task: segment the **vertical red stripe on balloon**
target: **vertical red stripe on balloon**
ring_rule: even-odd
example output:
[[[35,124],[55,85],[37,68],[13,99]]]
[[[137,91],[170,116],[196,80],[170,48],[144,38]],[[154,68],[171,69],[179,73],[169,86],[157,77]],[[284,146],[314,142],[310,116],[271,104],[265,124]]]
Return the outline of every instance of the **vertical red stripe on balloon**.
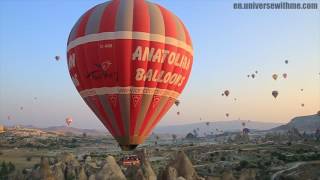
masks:
[[[178,18],[177,18],[180,22],[183,27],[185,33],[186,39],[186,43],[191,46],[192,46],[192,42],[188,31],[183,22]]]
[[[144,130],[144,132],[142,132],[142,136],[146,136],[150,134],[150,133],[153,129],[166,113],[171,107],[173,105],[174,101],[174,99],[170,98],[169,98],[166,104],[163,108],[160,113],[150,127],[150,128]]]
[[[92,97],[87,97],[87,101],[86,99],[84,99],[87,104],[94,113],[100,120],[109,131],[112,135],[112,136],[116,137],[114,136],[116,135],[114,130],[109,122],[105,120],[103,116],[101,114],[99,110],[97,109],[95,104],[93,100],[92,101]]]
[[[108,94],[110,95],[106,95],[106,97],[105,97],[110,105],[111,105],[111,107],[115,117],[118,128],[119,126],[119,132],[120,130],[121,137],[125,135],[124,128],[123,119],[122,121],[121,115],[119,102],[119,98],[117,94]]]
[[[136,0],[135,2],[134,0],[133,17],[134,17],[132,30],[138,32],[145,32],[149,33],[150,31],[150,19],[148,10],[148,6],[144,0]],[[141,109],[141,103],[143,99],[143,95],[132,94],[131,96],[130,109],[130,136],[133,136],[136,128],[138,114],[140,113]],[[133,71],[131,73],[131,82],[132,82],[131,86],[138,87],[144,87],[145,82],[143,81],[137,81],[135,80],[136,70],[140,68],[145,70],[146,72],[148,65],[148,61],[141,61],[137,59],[135,60],[130,59],[133,61],[132,66]],[[138,46],[141,46],[143,50],[145,47],[149,47],[149,41],[144,41],[132,40],[132,50],[131,54],[136,50]]]
[[[134,2],[133,15],[134,19],[133,20],[133,31],[141,32],[145,32],[149,33],[150,31],[150,20],[149,16],[147,3],[143,0],[135,0]]]
[[[106,7],[101,18],[99,33],[102,32],[113,32],[115,29],[116,16],[120,2],[120,0],[114,0]]]
[[[162,96],[154,95],[152,100],[149,106],[147,113],[143,122],[139,131],[139,135],[141,135],[142,132],[146,130],[145,129],[151,118],[159,107],[158,106],[159,103],[163,97]]]
[[[98,97],[96,96],[90,96],[91,102],[93,102],[99,113],[102,117],[104,122],[106,122],[108,125],[110,129],[109,130],[113,132],[117,137],[121,135],[120,134],[116,133],[115,128],[117,127],[113,127],[111,122],[108,116],[104,110],[104,109]]]
[[[131,84],[131,60],[132,56],[131,55],[132,49],[131,44],[132,46],[132,40],[126,40],[119,39],[115,40],[115,46],[116,46],[115,50],[116,58],[122,60],[117,62],[118,70],[118,78],[119,86],[122,87],[130,86]]]
[[[159,7],[162,14],[165,26],[165,36],[174,37],[172,38],[177,38],[177,32],[176,27],[177,29],[175,19],[171,16],[174,16],[169,11],[158,5],[158,7]]]
[[[77,32],[76,34],[76,38],[80,37],[85,35],[86,26],[90,16],[92,12],[95,7],[92,8],[88,11],[86,13],[83,17],[76,32]]]
[[[85,53],[86,53],[83,46],[86,46],[84,45],[80,45],[74,48],[73,49],[75,53],[76,68],[77,72],[79,72],[77,76],[78,76],[78,80],[81,87],[83,87],[83,91],[85,89],[90,89],[91,87],[91,81],[89,81],[87,77],[88,73],[88,71],[86,63],[86,57]]]
[[[130,107],[130,136],[133,136],[134,134],[134,132],[136,124],[137,117],[141,109],[142,97],[144,95],[140,94],[131,94]]]

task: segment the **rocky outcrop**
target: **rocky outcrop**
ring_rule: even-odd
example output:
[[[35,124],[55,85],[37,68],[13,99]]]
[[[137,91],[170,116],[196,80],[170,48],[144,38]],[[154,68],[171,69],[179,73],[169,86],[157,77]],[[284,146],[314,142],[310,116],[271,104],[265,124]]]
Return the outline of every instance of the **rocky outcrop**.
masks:
[[[167,169],[163,172],[162,177],[163,180],[180,177],[186,178],[184,179],[188,180],[199,180],[204,178],[199,177],[196,172],[191,162],[184,152],[182,151],[178,151],[174,160],[171,161],[166,168]]]
[[[56,164],[55,166],[54,164],[53,171],[53,176],[57,179],[61,180],[65,180],[64,173],[60,164]]]
[[[48,158],[44,157],[41,157],[40,166],[39,172],[40,178],[40,179],[53,180],[55,179],[51,170],[50,167],[49,163]]]
[[[115,157],[109,156],[106,158],[106,162],[101,170],[98,172],[96,176],[96,180],[126,180],[126,179],[120,168],[116,162],[114,158]]]

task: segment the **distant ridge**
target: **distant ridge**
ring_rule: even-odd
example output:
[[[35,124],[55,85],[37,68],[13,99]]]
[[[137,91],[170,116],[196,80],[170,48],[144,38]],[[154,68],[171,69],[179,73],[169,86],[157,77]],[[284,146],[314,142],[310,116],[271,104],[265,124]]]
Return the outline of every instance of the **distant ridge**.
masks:
[[[108,134],[109,134],[107,130],[91,129],[82,129],[73,127],[63,126],[52,126],[54,127],[42,128],[40,129],[47,132],[56,132],[67,133],[71,133],[77,135],[82,135],[84,133],[89,136],[104,136]]]
[[[314,115],[302,116],[293,118],[290,122],[284,125],[270,129],[270,131],[287,131],[292,128],[294,127],[298,129],[299,131],[308,132],[312,132],[316,131],[316,129],[320,128],[320,116],[316,114]]]
[[[246,127],[250,129],[261,130],[266,130],[282,125],[282,123],[278,123],[260,122],[256,121],[240,120],[232,120],[230,121],[203,121],[198,123],[186,124],[182,125],[164,126],[160,126],[155,128],[154,132],[157,133],[162,133],[173,134],[171,133],[180,134],[186,134],[193,131],[195,129],[199,128],[200,132],[200,134],[205,134],[203,133],[210,134],[212,131],[214,134],[218,133],[216,129],[224,131],[239,131],[243,128],[241,123],[245,122],[246,123]],[[209,126],[206,125],[206,122],[210,122]]]

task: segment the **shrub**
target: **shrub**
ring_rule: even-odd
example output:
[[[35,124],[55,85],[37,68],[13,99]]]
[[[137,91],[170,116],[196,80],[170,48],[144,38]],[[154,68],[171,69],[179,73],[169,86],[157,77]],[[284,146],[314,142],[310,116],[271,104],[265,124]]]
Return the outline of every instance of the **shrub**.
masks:
[[[241,160],[240,162],[240,166],[241,170],[242,168],[246,168],[248,166],[249,162],[245,160]]]
[[[31,161],[32,159],[31,155],[30,157],[29,155],[26,159],[27,161]]]

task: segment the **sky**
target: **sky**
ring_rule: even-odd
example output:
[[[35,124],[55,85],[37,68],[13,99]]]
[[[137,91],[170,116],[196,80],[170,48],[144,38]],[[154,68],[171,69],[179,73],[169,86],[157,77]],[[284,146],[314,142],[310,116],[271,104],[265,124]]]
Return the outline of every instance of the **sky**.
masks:
[[[179,17],[189,30],[194,45],[194,62],[188,83],[180,97],[181,103],[178,108],[173,106],[159,124],[159,126],[199,122],[200,118],[204,121],[223,121],[240,119],[253,121],[285,123],[294,117],[315,114],[320,108],[320,9],[316,10],[237,10],[233,9],[233,3],[240,1],[212,0],[195,1],[191,0],[152,0],[168,9]],[[99,0],[81,1],[73,0],[66,1],[58,0],[46,1],[34,0],[27,1],[15,0],[2,0],[0,4],[0,124],[10,125],[17,124],[32,125],[40,127],[65,125],[65,118],[71,116],[74,120],[72,126],[83,128],[102,128],[102,124],[89,109],[76,90],[69,75],[66,60],[66,45],[69,32],[79,17],[90,8],[97,4],[104,2]],[[288,79],[279,78],[276,82],[271,77],[273,73],[281,74],[288,73]],[[275,100],[270,93],[274,90],[279,90],[279,95]],[[227,89],[231,91],[229,97],[221,96],[222,92]],[[248,74],[254,73],[257,69],[256,79],[247,78]],[[60,62],[53,59],[57,55],[61,56]],[[177,110],[182,113],[177,117]],[[226,119],[226,112],[231,115]],[[306,105],[301,108],[301,102]],[[320,1],[316,1],[320,7]],[[285,64],[286,59],[289,63]]]

